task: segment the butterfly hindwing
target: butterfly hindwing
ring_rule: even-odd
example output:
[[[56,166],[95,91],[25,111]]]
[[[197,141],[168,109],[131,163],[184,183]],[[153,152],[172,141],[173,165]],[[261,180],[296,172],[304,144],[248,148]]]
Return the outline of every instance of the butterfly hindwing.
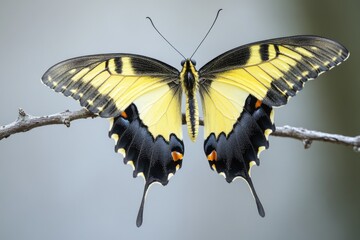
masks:
[[[157,60],[137,55],[123,54],[106,54],[81,57],[64,61],[52,67],[44,74],[42,81],[56,91],[80,101],[81,106],[102,117],[110,118],[111,123],[109,136],[115,140],[115,151],[123,154],[125,163],[132,166],[134,177],[141,176],[145,178],[145,185],[143,197],[137,221],[139,227],[142,222],[142,213],[144,206],[144,200],[149,186],[156,182],[166,185],[169,179],[181,166],[184,150],[182,138],[182,128],[181,101],[182,91],[178,76],[179,71]]]
[[[163,136],[158,136],[154,139],[148,132],[147,128],[142,123],[137,110],[136,105],[132,104],[119,116],[114,118],[110,127],[109,136],[115,140],[115,151],[124,155],[124,163],[131,165],[133,169],[133,177],[142,176],[145,180],[145,184],[142,202],[139,211],[138,217],[136,222],[138,227],[142,224],[142,220],[145,196],[150,185],[156,182],[166,185],[170,179],[181,166],[184,152],[184,146],[182,140],[178,138],[175,134],[171,134],[167,141]]]
[[[253,192],[261,217],[265,214],[253,186],[250,176],[250,168],[255,164],[259,164],[259,153],[268,147],[268,137],[274,129],[274,114],[272,108],[286,104],[289,98],[294,96],[302,89],[305,82],[315,78],[322,73],[345,61],[349,53],[342,45],[329,39],[313,36],[294,36],[263,41],[239,47],[220,55],[208,63],[199,70],[199,90],[202,102],[204,117],[204,133],[205,137],[204,150],[211,168],[221,174],[229,183],[238,177],[245,178]]]

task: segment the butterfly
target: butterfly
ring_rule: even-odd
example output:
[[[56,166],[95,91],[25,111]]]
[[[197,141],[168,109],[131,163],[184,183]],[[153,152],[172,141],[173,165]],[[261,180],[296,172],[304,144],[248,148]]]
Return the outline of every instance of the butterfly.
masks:
[[[204,132],[204,142],[203,149],[211,169],[223,176],[229,184],[236,178],[244,178],[249,186],[253,195],[260,215],[265,217],[265,212],[256,192],[251,177],[251,167],[259,164],[259,153],[269,147],[268,137],[275,129],[273,108],[284,105],[301,90],[306,82],[315,78],[346,60],[350,54],[347,49],[335,41],[316,36],[292,36],[256,42],[235,48],[220,55],[197,70],[195,61],[190,58],[182,61],[180,70],[153,58],[131,54],[103,54],[79,57],[63,61],[50,68],[42,77],[42,82],[54,90],[79,101],[81,106],[104,118],[110,118],[111,125],[108,136],[115,140],[115,151],[122,154],[125,163],[133,166],[133,177],[142,176],[145,180],[144,190],[136,222],[137,226],[142,225],[145,196],[150,186],[155,183],[168,184],[169,180],[181,167],[185,151],[182,132],[182,116],[181,105],[182,95],[185,94],[185,118],[189,137],[194,142],[197,138],[199,126],[198,95],[202,105]]]

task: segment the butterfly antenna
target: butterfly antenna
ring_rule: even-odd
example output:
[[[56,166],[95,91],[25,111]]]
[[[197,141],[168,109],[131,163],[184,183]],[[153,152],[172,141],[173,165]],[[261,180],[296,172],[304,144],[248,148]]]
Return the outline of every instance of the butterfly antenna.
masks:
[[[211,26],[206,34],[195,50],[191,56],[190,59],[192,59],[192,58],[202,44],[207,37],[210,32],[212,29],[215,23],[216,22],[220,12],[221,11],[224,9],[219,9],[213,22]]]
[[[157,32],[170,46],[178,53],[186,60],[186,57],[171,44],[160,32],[155,26],[151,18],[150,17],[146,17],[151,23],[153,27]]]

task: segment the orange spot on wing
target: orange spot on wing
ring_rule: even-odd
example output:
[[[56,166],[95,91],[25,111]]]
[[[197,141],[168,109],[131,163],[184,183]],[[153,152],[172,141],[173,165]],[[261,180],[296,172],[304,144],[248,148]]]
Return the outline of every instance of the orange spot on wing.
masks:
[[[128,119],[128,116],[124,110],[122,113],[121,111],[121,115],[120,113],[121,117],[122,117],[126,119],[127,117]]]
[[[217,159],[217,154],[216,150],[213,150],[207,157],[209,161],[216,161]]]
[[[258,100],[257,100],[255,104],[255,108],[257,109],[258,108],[262,105],[262,101]]]
[[[175,162],[179,160],[182,160],[183,157],[183,153],[182,155],[181,153],[176,151],[172,151],[171,154],[173,161],[175,161]]]

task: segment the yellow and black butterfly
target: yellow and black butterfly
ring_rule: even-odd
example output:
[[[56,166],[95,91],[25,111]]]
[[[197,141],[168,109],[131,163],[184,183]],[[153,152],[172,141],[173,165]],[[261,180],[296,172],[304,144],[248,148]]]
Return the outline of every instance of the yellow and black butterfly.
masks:
[[[144,56],[129,54],[104,54],[78,57],[61,62],[50,68],[42,77],[43,83],[56,91],[80,101],[81,105],[93,113],[111,120],[109,136],[115,140],[115,151],[123,154],[125,163],[132,165],[134,177],[141,176],[145,179],[144,191],[136,223],[141,226],[145,197],[149,186],[156,182],[166,185],[175,172],[181,168],[184,152],[184,145],[182,139],[182,122],[181,101],[183,92],[186,98],[186,121],[190,138],[195,141],[198,133],[199,121],[197,94],[199,93],[203,108],[204,128],[204,150],[211,169],[224,176],[228,183],[239,177],[244,178],[250,186],[260,215],[264,217],[265,213],[254,188],[250,175],[251,166],[259,164],[259,153],[269,146],[268,137],[275,129],[273,107],[281,106],[303,88],[305,82],[338,65],[349,57],[349,53],[345,47],[334,41],[316,36],[293,36],[262,41],[238,47],[226,52],[215,58],[197,70],[192,58],[183,60],[181,71],[158,60]]]

